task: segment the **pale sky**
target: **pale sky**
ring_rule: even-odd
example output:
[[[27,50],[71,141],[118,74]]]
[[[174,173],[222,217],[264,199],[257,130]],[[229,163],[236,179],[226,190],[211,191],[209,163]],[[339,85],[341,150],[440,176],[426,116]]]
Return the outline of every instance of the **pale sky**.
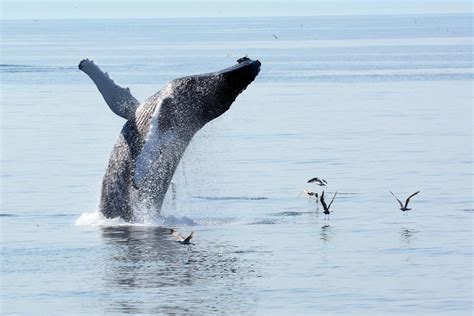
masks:
[[[130,0],[61,0],[0,0],[1,19],[58,19],[89,18],[162,18],[185,17],[227,17],[282,16],[352,15],[383,14],[425,14],[448,13],[472,13],[472,4],[470,0],[317,0],[279,0],[275,1],[265,0],[145,0],[134,1]]]

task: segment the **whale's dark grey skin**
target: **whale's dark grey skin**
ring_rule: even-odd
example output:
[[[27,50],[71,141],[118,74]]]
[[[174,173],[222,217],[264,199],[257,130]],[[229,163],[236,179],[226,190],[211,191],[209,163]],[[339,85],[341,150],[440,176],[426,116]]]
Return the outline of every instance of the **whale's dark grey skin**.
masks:
[[[237,64],[229,68],[216,72],[179,78],[172,81],[157,93],[141,104],[131,95],[129,89],[120,87],[96,66],[93,62],[86,59],[79,64],[79,68],[87,74],[95,83],[112,111],[127,120],[114,147],[102,184],[99,210],[108,218],[120,217],[127,221],[141,221],[132,210],[142,207],[159,212],[173,175],[184,152],[195,133],[207,123],[225,113],[239,94],[253,81],[260,71],[260,62],[245,57],[238,60]]]

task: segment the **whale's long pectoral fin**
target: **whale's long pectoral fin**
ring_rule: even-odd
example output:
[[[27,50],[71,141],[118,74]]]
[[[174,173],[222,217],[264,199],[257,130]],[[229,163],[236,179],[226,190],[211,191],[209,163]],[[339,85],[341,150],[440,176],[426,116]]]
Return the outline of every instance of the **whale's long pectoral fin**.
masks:
[[[90,77],[96,85],[111,110],[116,114],[128,120],[133,118],[136,110],[140,104],[138,100],[131,95],[129,88],[119,87],[111,78],[89,59],[85,59],[80,62],[78,67]]]

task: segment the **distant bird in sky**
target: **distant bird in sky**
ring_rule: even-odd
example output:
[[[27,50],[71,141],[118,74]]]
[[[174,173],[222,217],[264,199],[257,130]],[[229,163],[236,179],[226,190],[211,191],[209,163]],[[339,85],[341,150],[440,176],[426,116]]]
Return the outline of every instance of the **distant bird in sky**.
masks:
[[[398,202],[400,205],[400,210],[404,212],[412,209],[407,207],[411,198],[419,193],[421,191],[418,191],[412,194],[406,199],[405,204],[402,203],[395,195],[392,191],[389,191],[395,198]]]
[[[274,34],[271,35],[276,39],[278,39],[278,36]]]
[[[328,183],[327,182],[325,179],[321,179],[317,177],[315,177],[307,181],[307,183],[313,183],[320,186],[327,186]]]
[[[337,194],[337,192],[336,191],[330,203],[327,205],[324,199],[324,190],[321,194],[320,201],[323,207],[326,220],[327,219],[329,219],[330,209],[331,206]]]

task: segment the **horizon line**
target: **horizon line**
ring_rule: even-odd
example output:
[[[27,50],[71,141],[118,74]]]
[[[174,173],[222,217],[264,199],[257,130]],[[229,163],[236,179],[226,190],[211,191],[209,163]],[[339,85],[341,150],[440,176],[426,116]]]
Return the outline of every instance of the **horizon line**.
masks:
[[[76,17],[58,18],[54,17],[42,18],[2,18],[0,15],[0,21],[32,21],[63,20],[143,20],[166,19],[217,19],[240,18],[299,18],[322,17],[346,17],[351,16],[355,17],[374,16],[417,16],[421,15],[428,16],[434,16],[465,15],[469,15],[473,16],[474,12],[450,12],[446,13],[442,12],[438,13],[428,12],[430,13],[375,13],[353,14],[352,13],[308,15],[301,15],[297,14],[293,15],[265,15],[245,16],[241,15],[229,16],[218,16],[214,15],[204,16],[171,16],[143,17],[94,17],[90,18],[86,17]]]

